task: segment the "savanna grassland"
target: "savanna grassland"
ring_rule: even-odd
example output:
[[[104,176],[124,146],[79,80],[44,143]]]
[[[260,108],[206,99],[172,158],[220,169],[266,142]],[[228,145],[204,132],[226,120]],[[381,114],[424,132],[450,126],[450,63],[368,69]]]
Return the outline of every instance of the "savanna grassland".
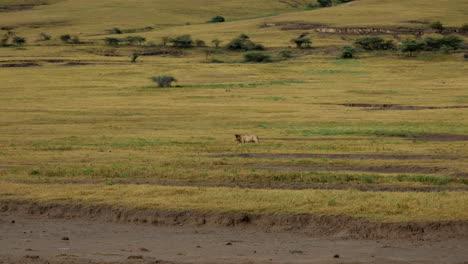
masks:
[[[450,28],[460,28],[467,20],[468,1],[394,1],[358,0],[328,8],[307,8],[307,3],[291,5],[272,0],[250,1],[145,1],[80,1],[65,0],[61,1],[30,1],[27,6],[0,13],[0,26],[27,39],[27,44],[0,48],[0,201],[32,201],[44,204],[76,204],[211,213],[249,213],[259,215],[345,215],[380,222],[449,221],[468,221],[468,74],[464,50],[424,52],[409,56],[399,51],[359,52],[355,59],[340,59],[341,47],[350,45],[363,35],[318,33],[314,25],[341,27],[405,28],[406,32],[378,35],[399,44],[407,38],[415,39],[410,29],[425,31],[424,36],[442,37],[428,27],[430,23],[439,20]],[[243,52],[226,50],[223,46],[242,33],[249,35],[252,41],[263,44],[274,59],[269,63],[244,63]],[[183,34],[205,41],[208,47],[181,49],[161,45],[161,39]],[[147,40],[144,44],[110,46],[104,43],[105,37],[143,36]],[[236,133],[259,135],[262,144],[241,145],[233,140]],[[150,78],[159,75],[173,76],[178,80],[173,88],[159,88]],[[304,33],[312,40],[312,48],[297,49],[290,40]],[[79,37],[80,43],[66,44],[58,39],[63,33]],[[216,15],[226,16],[225,23],[205,23]],[[37,41],[40,32],[51,34],[52,40]],[[211,47],[213,38],[222,41],[221,48]],[[279,56],[281,50],[291,51],[291,59]],[[141,54],[135,64],[129,61],[133,52]],[[112,28],[124,28],[123,34],[109,34]],[[1,5],[12,7],[20,2],[10,0]]]

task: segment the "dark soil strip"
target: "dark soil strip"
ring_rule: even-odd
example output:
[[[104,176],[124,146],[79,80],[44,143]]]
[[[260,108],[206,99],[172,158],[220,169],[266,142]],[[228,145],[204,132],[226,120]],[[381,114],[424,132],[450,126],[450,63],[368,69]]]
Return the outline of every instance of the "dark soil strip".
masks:
[[[6,12],[21,11],[31,9],[35,7],[35,6],[46,5],[45,3],[40,3],[36,4],[24,4],[10,5],[0,6],[0,12]]]
[[[452,159],[457,158],[452,156],[421,155],[387,154],[293,154],[279,153],[281,154],[273,153],[242,153],[238,154],[214,155],[209,157],[220,158],[225,157],[229,158],[233,158],[237,157],[242,158],[254,158],[259,159],[263,158],[268,159],[294,159],[315,158],[338,159],[365,160],[416,160],[439,159]]]
[[[410,138],[405,138],[407,139],[436,142],[451,142],[464,141],[468,141],[468,135],[447,134],[424,134],[426,135],[422,135]]]
[[[447,168],[437,167],[425,167],[406,165],[387,165],[385,166],[253,166],[254,169],[266,170],[281,171],[346,171],[365,172],[388,173],[422,173],[426,174],[442,172]]]
[[[12,63],[4,64],[0,64],[0,67],[6,68],[13,67],[35,67],[40,66],[39,64],[31,62],[26,62],[24,63]]]
[[[427,106],[408,106],[404,105],[388,104],[371,104],[357,103],[354,103],[350,104],[339,104],[337,105],[349,107],[353,107],[372,108],[368,110],[376,110],[374,111],[381,110],[418,110],[437,109],[464,109],[468,108],[468,106],[449,106],[445,107]]]
[[[468,221],[418,222],[390,223],[379,223],[347,216],[285,215],[281,216],[265,215],[233,214],[211,214],[195,212],[174,212],[138,209],[114,208],[105,206],[63,205],[44,205],[25,202],[12,201],[0,203],[0,212],[4,213],[41,216],[48,218],[82,219],[97,220],[116,223],[150,224],[154,225],[179,226],[249,227],[254,227],[262,230],[273,231],[298,231],[316,236],[338,237],[360,239],[404,239],[419,240],[453,238],[468,238]]]

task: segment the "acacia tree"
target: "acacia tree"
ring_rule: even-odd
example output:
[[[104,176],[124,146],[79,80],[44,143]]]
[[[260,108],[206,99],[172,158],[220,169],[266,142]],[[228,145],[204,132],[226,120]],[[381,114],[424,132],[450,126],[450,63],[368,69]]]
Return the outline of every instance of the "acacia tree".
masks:
[[[215,46],[215,48],[219,48],[219,47],[222,42],[222,41],[218,39],[214,39],[213,41],[212,39],[212,42]]]
[[[405,40],[407,41],[403,41],[403,45],[401,49],[402,52],[409,53],[409,56],[413,56],[414,53],[417,52],[424,50],[426,45],[424,41],[420,40]]]
[[[303,37],[301,38],[296,38],[291,40],[291,42],[295,43],[298,49],[299,48],[310,48],[312,41],[308,38]]]

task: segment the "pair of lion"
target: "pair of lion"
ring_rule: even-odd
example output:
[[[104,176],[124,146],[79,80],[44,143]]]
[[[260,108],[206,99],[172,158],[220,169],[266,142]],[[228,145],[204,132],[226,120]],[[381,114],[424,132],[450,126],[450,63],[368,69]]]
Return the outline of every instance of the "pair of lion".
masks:
[[[259,140],[258,136],[254,135],[249,135],[235,134],[235,140],[242,144],[249,143],[253,143],[260,144],[260,140]]]

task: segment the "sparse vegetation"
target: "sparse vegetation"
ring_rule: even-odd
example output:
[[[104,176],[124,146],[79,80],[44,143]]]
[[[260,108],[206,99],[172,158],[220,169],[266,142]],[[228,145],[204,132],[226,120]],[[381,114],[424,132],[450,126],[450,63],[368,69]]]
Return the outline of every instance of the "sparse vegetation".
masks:
[[[189,35],[182,35],[174,38],[169,41],[170,42],[172,43],[174,47],[179,48],[185,49],[188,48],[192,48],[194,43],[191,36]]]
[[[51,40],[52,37],[49,35],[43,32],[39,34],[39,40],[42,41],[46,41]]]
[[[16,36],[14,37],[13,38],[12,42],[15,46],[16,45],[20,46],[25,44],[26,43],[26,39],[22,37]]]
[[[240,36],[232,40],[227,46],[228,49],[233,50],[245,51],[258,50],[263,50],[265,49],[263,45],[257,44],[252,41],[251,41],[249,36],[245,34],[241,34]]]
[[[272,58],[270,54],[260,51],[249,51],[244,54],[244,58],[246,62],[271,62],[272,60]]]
[[[434,22],[430,24],[430,28],[437,31],[438,32],[442,32],[445,28],[443,24],[439,21],[435,21],[437,22]]]
[[[131,63],[136,63],[136,61],[140,55],[138,52],[133,52],[131,58]]]
[[[364,37],[356,40],[355,43],[356,47],[357,47],[365,51],[387,50],[396,50],[397,47],[393,41],[394,40],[384,40],[383,38],[377,37]]]
[[[65,35],[61,35],[60,38],[60,40],[64,43],[70,43],[72,37],[70,36],[72,35],[66,34]]]
[[[346,47],[343,47],[341,55],[342,60],[343,59],[349,59],[354,58],[356,51],[353,47],[348,46],[344,46]]]
[[[225,22],[225,18],[221,16],[216,16],[214,17],[208,22],[213,23],[220,23]]]
[[[281,56],[281,57],[285,59],[292,58],[293,56],[293,54],[291,50],[282,50],[277,53]]]
[[[152,77],[152,80],[157,83],[158,87],[164,88],[165,87],[171,87],[172,83],[177,81],[174,77],[170,76],[154,76],[156,77]]]

